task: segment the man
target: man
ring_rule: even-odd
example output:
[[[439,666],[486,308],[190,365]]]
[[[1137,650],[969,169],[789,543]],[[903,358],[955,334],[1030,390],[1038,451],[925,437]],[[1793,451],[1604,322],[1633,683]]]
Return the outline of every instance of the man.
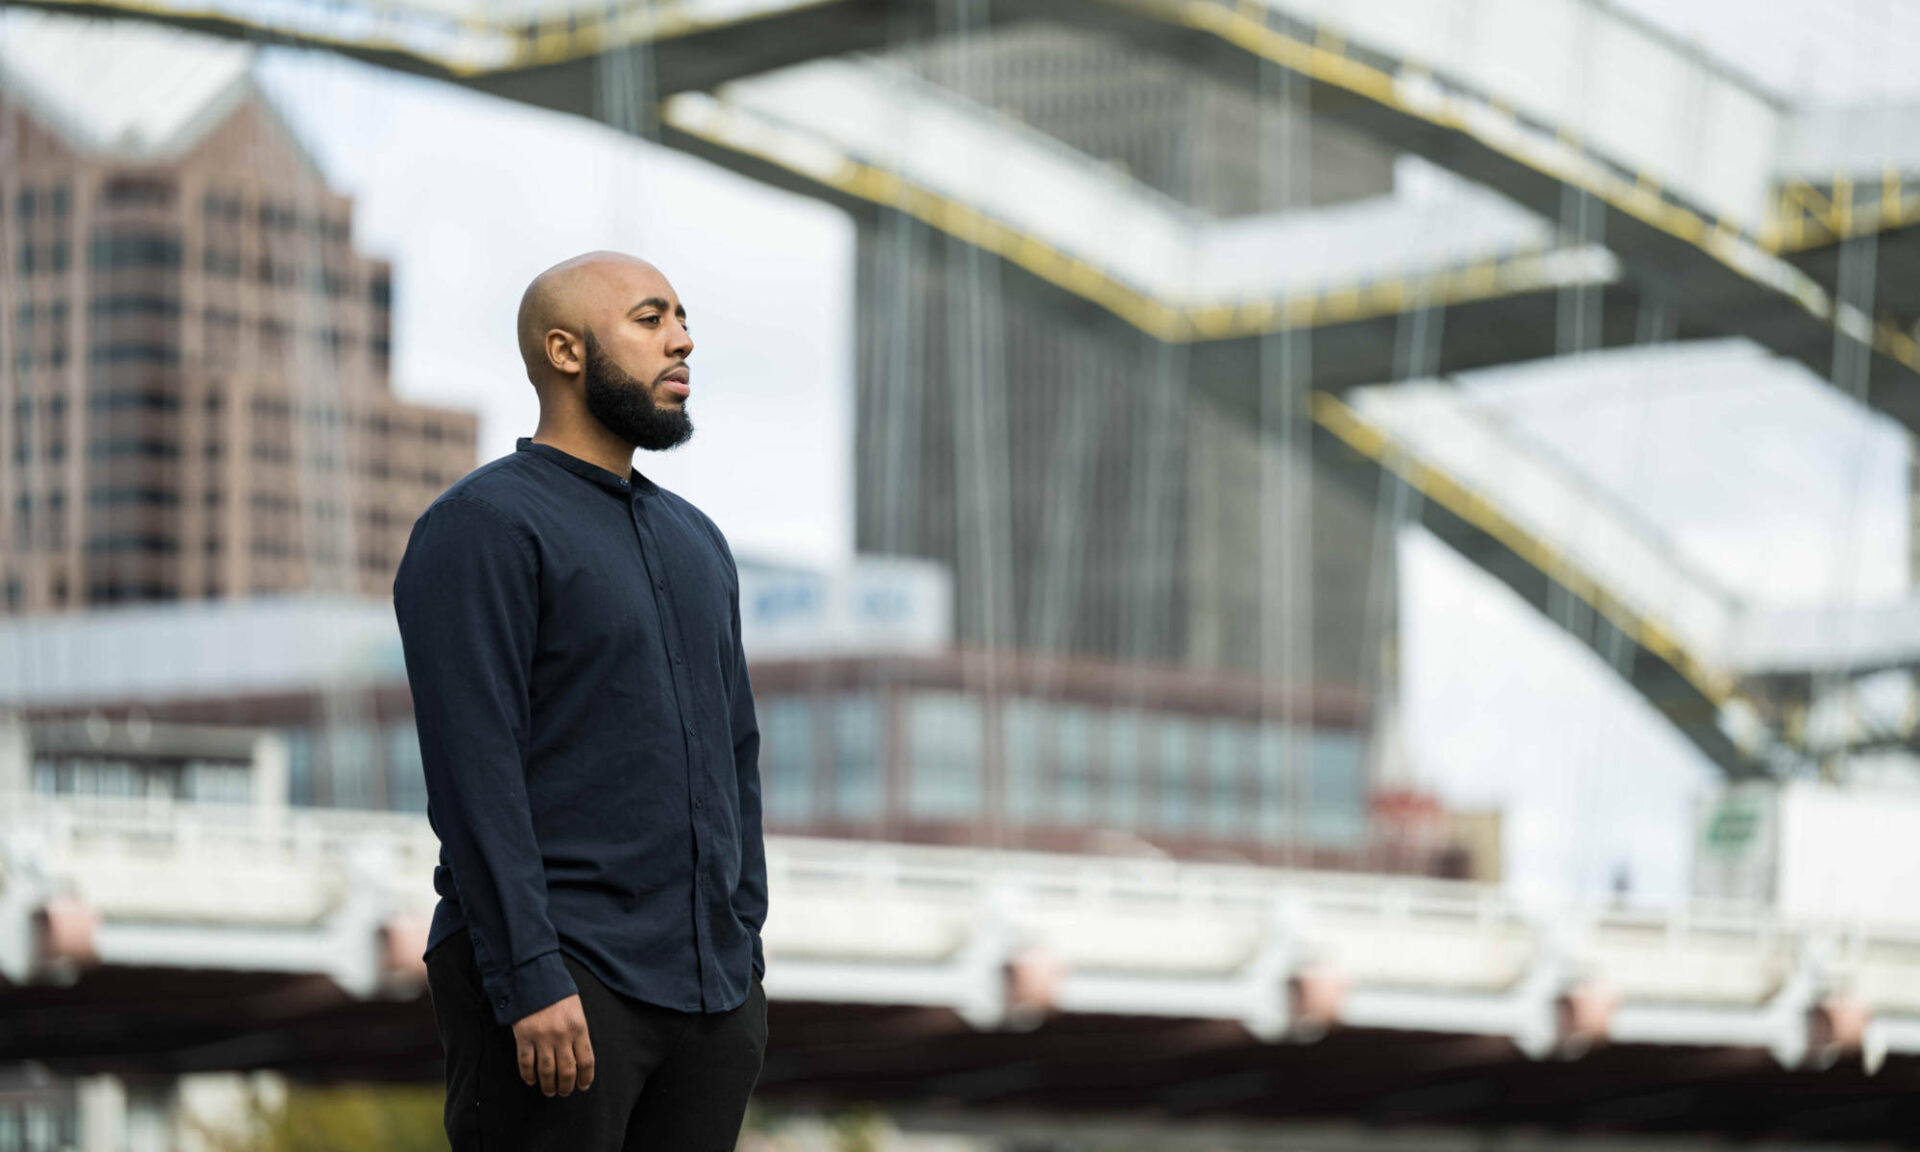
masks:
[[[517,316],[520,349],[541,407],[536,433],[454,484],[417,520],[395,581],[394,596],[424,762],[430,821],[442,844],[433,884],[440,896],[424,954],[436,1023],[447,1058],[446,1130],[454,1149],[731,1151],[765,1054],[766,1016],[760,934],[767,908],[755,713],[739,634],[738,573],[727,542],[708,516],[631,468],[633,449],[667,450],[690,437],[687,315],[667,278],[645,261],[597,251],[554,265],[527,287]]]

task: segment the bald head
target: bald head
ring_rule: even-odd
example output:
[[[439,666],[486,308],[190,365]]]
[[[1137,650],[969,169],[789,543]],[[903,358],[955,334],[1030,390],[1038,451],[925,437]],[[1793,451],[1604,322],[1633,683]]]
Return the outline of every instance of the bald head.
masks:
[[[607,318],[618,316],[633,302],[626,297],[646,291],[646,282],[665,282],[664,276],[648,262],[623,253],[601,250],[575,256],[543,271],[527,286],[520,303],[516,323],[519,346],[530,382],[539,387],[558,372],[547,339],[558,328],[577,338],[590,326],[607,327]]]

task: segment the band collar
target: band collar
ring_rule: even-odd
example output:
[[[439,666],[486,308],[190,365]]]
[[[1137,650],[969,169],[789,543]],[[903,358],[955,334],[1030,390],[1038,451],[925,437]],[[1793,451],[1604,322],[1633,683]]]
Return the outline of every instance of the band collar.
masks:
[[[636,469],[630,469],[629,477],[624,479],[609,470],[565,452],[551,445],[534,441],[531,437],[518,437],[515,450],[529,453],[552,462],[567,470],[590,480],[608,491],[624,495],[635,493],[651,494],[657,490],[656,485]]]

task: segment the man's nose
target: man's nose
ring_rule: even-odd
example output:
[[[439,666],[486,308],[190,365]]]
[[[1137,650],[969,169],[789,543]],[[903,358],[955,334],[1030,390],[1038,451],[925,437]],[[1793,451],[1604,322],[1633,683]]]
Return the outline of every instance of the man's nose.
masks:
[[[677,336],[669,350],[683,359],[692,353],[694,344],[690,334],[684,326],[676,325]]]

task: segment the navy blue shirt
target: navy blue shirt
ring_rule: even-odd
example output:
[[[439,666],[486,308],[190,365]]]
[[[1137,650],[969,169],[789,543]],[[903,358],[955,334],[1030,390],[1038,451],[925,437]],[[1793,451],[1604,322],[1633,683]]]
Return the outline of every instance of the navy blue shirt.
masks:
[[[513,454],[484,464],[442,493],[416,522],[394,584],[394,599],[423,757],[429,820],[442,845],[433,882],[439,897],[426,949],[465,926],[497,1022],[505,1025],[576,992],[562,951],[618,993],[677,1010],[719,1012],[742,1004],[765,965],[759,937],[767,909],[755,712],[741,644],[737,569],[726,539],[706,514],[634,470],[627,478],[523,436]]]

